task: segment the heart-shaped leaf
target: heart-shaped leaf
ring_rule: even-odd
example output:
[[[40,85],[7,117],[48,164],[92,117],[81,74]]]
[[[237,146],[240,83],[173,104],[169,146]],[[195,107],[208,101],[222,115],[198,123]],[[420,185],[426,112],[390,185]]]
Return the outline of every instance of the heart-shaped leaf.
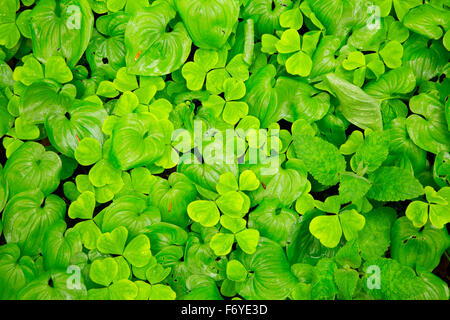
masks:
[[[108,232],[103,234],[98,238],[97,243],[97,247],[100,252],[110,254],[121,255],[123,254],[128,235],[128,230],[124,227],[117,227],[112,232]]]

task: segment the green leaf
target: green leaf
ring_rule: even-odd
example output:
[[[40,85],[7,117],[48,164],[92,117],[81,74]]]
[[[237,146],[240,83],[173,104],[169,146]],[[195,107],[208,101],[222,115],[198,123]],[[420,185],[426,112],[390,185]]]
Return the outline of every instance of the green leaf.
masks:
[[[192,90],[193,91],[201,90],[203,86],[206,76],[206,72],[204,71],[202,66],[196,63],[192,62],[188,62],[183,66],[182,70],[182,74],[186,81],[188,89]]]
[[[149,300],[175,300],[176,296],[176,294],[172,289],[170,286],[159,284],[155,285],[153,285],[151,291],[150,295]]]
[[[338,214],[340,210],[341,204],[341,200],[339,196],[330,196],[326,198],[324,202],[323,202],[316,200],[314,202],[316,208],[324,212]]]
[[[329,248],[333,248],[337,246],[340,241],[342,235],[342,231],[341,224],[337,215],[332,215],[330,216],[319,216],[314,218],[311,222],[309,228],[310,232],[325,246]]]
[[[364,137],[362,132],[358,130],[354,130],[348,137],[346,142],[340,146],[339,151],[344,155],[350,155],[356,152],[359,148],[364,142]]]
[[[232,31],[235,24],[238,20],[240,5],[239,1],[213,1],[204,3],[200,1],[194,1],[188,2],[180,0],[175,0],[174,3],[189,33],[195,45],[201,48],[210,49],[221,49],[225,44]]]
[[[418,270],[426,270],[431,272],[437,267],[443,254],[450,242],[450,238],[446,229],[437,229],[427,224],[424,228],[416,228],[407,217],[401,217],[394,223],[391,234],[392,234],[391,256],[402,264]]]
[[[342,203],[344,203],[356,201],[364,197],[371,187],[372,186],[371,182],[367,179],[363,177],[357,175],[353,173],[346,173],[341,174],[339,188],[339,193]]]
[[[122,279],[118,281],[113,283],[108,289],[109,293],[109,296],[111,300],[134,300],[136,297],[138,293],[138,289],[136,285],[131,281],[126,279]]]
[[[389,41],[379,53],[387,67],[388,67],[392,69],[399,68],[402,64],[403,50],[403,46],[397,41]]]
[[[369,260],[384,256],[390,245],[391,239],[391,228],[397,216],[394,209],[387,207],[381,207],[364,214],[365,220],[364,228],[360,232],[357,241],[359,247],[361,251],[361,255],[364,260]]]
[[[3,213],[3,234],[7,243],[16,243],[20,248],[23,255],[33,256],[39,254],[45,233],[41,232],[57,221],[64,219],[66,208],[65,202],[57,196],[52,194],[47,197],[38,189],[33,190],[20,193],[11,198],[8,202]]]
[[[3,0],[0,2],[0,6],[2,9],[2,14],[0,18],[0,45],[4,46],[7,48],[13,48],[17,44],[20,39],[20,33],[16,25],[16,21],[17,1]]]
[[[245,170],[240,174],[239,181],[239,189],[243,191],[253,191],[260,187],[260,182],[253,171],[249,170]]]
[[[354,70],[358,68],[362,67],[366,65],[364,54],[359,51],[354,51],[350,53],[349,54],[346,59],[342,62],[343,67],[347,70]]]
[[[235,259],[241,262],[249,274],[247,278],[239,289],[239,295],[248,300],[276,300],[285,299],[291,292],[298,281],[292,273],[290,269],[290,265],[286,258],[286,254],[278,244],[265,238],[261,238],[255,253],[251,255],[243,252],[239,251]]]
[[[12,243],[10,244],[6,244],[0,247],[0,299],[17,299],[17,294],[23,287],[34,279],[37,274],[37,270],[34,261],[29,257],[21,257],[21,252],[17,244]]]
[[[89,166],[101,160],[102,156],[102,148],[99,142],[95,139],[90,137],[85,137],[87,138],[82,139],[75,150],[74,154],[75,158],[81,165],[85,166]]]
[[[242,264],[242,263],[237,260],[229,260],[227,264],[226,270],[227,278],[232,281],[242,282],[243,280],[244,282],[247,277],[247,271],[243,265]]]
[[[154,260],[154,263],[150,262],[150,266],[148,267],[146,272],[145,275],[146,279],[153,285],[158,283],[166,279],[171,272],[171,268],[165,268]]]
[[[71,71],[67,65],[63,57],[59,56],[54,56],[47,59],[45,66],[45,78],[54,80],[62,84],[69,82],[74,78]]]
[[[274,54],[277,50],[277,43],[278,43],[280,39],[270,34],[263,34],[261,37],[262,48],[261,49],[262,52],[270,54]]]
[[[4,175],[9,187],[9,192],[11,196],[27,190],[40,190],[46,195],[51,194],[59,185],[62,166],[62,162],[57,154],[51,151],[46,151],[44,147],[40,144],[35,142],[26,142],[19,147],[10,157],[6,163],[4,170]]]
[[[159,76],[168,74],[180,68],[188,58],[191,48],[192,41],[183,23],[177,21],[170,32],[162,32],[176,16],[177,12],[170,2],[160,1],[154,3],[149,7],[142,8],[133,15],[128,24],[125,33],[125,46],[127,50],[126,61],[128,72],[139,75],[150,76]]]
[[[294,29],[289,29],[285,31],[284,31],[280,39],[276,44],[277,51],[280,53],[284,54],[297,52],[297,51],[301,50],[301,39],[299,33]]]
[[[234,174],[230,172],[223,173],[225,174],[220,175],[219,180],[216,186],[218,193],[222,195],[228,192],[233,191],[237,191],[239,188],[238,183]]]
[[[413,225],[418,228],[419,228],[425,225],[428,220],[428,214],[429,206],[427,203],[420,201],[412,201],[408,206],[405,212],[406,217],[408,217],[408,219],[412,221]]]
[[[380,201],[398,201],[416,198],[424,193],[422,185],[408,170],[397,167],[382,167],[369,175],[369,179],[373,184],[367,195],[369,198]]]
[[[234,236],[233,234],[225,233],[217,233],[211,238],[210,245],[211,249],[213,250],[215,255],[220,256],[229,254],[231,252],[232,246],[234,242]]]
[[[408,133],[414,143],[421,148],[425,150],[436,154],[442,151],[450,151],[449,145],[450,139],[450,134],[446,123],[445,116],[444,105],[436,98],[426,93],[422,93],[411,98],[409,103],[411,111],[415,113],[407,118],[406,124]]]
[[[108,98],[114,98],[118,96],[119,95],[119,91],[117,90],[112,82],[108,81],[101,81],[98,86],[96,93],[98,96],[102,96]]]
[[[255,229],[246,229],[236,234],[236,240],[241,250],[248,254],[252,254],[256,251],[256,247],[259,241],[260,235],[259,231]]]
[[[303,23],[303,16],[299,8],[293,8],[295,9],[291,9],[284,12],[280,15],[280,25],[284,28],[289,28],[293,29],[298,30],[302,27]]]
[[[301,77],[305,77],[309,75],[311,71],[312,67],[312,61],[309,55],[302,51],[299,51],[287,59],[286,64],[286,68],[287,72],[293,75],[297,75]]]
[[[115,12],[120,10],[125,6],[126,2],[126,0],[107,0],[106,2],[108,10],[112,12]]]
[[[338,289],[338,298],[345,300],[351,300],[356,293],[358,288],[358,284],[360,280],[358,272],[354,270],[339,269],[334,272],[335,281]]]
[[[93,261],[89,271],[89,276],[92,281],[98,284],[105,286],[109,286],[113,282],[116,277],[118,273],[118,265],[116,261],[112,258],[104,258],[106,259],[101,259]]]
[[[318,137],[313,137],[301,134],[293,135],[295,152],[298,158],[303,161],[307,169],[316,180],[325,185],[335,185],[339,180],[339,175],[345,171],[345,160],[336,147],[330,143]]]
[[[121,255],[123,254],[128,235],[128,230],[124,227],[117,227],[112,232],[108,232],[103,234],[98,238],[97,243],[97,247],[100,252],[110,254]]]
[[[223,84],[224,92],[224,96],[226,100],[227,101],[238,100],[244,97],[246,92],[246,88],[244,82],[233,78],[228,78],[230,79],[225,80]]]
[[[101,129],[104,121],[107,117],[107,113],[103,106],[86,100],[74,100],[71,105],[67,107],[67,112],[56,112],[49,114],[45,122],[45,127],[50,141],[55,148],[66,156],[73,158],[75,149],[77,148],[79,141],[86,137],[90,137],[96,139],[102,145],[104,141],[104,136]]]
[[[114,114],[119,116],[123,116],[127,114],[132,113],[137,109],[139,104],[139,100],[137,96],[132,92],[128,91],[125,91],[116,102],[114,108]]]
[[[400,97],[405,94],[409,93],[414,90],[416,84],[416,80],[413,72],[410,68],[406,67],[402,67],[390,71],[382,75],[377,81],[373,81],[367,84],[364,89],[366,92],[374,97],[382,99],[390,99]]]
[[[353,209],[351,210],[345,210],[339,214],[339,218],[342,226],[342,230],[347,241],[350,241],[358,237],[358,232],[362,230],[364,226],[365,222],[365,218],[355,210]]]
[[[51,1],[47,0],[38,2],[32,11],[31,22],[31,36],[33,47],[33,53],[35,57],[42,61],[47,61],[51,56],[61,55],[67,59],[67,66],[74,67],[80,59],[88,45],[93,31],[94,17],[90,8],[88,0],[81,0],[69,1],[56,5],[52,5]]]
[[[101,231],[98,227],[93,220],[87,220],[76,224],[73,229],[79,232],[81,236],[81,240],[84,246],[85,247],[90,250],[93,250],[97,248],[97,239],[102,235]]]
[[[334,92],[340,103],[338,109],[345,117],[349,121],[362,129],[371,128],[375,130],[379,130],[383,127],[380,107],[381,101],[369,95],[358,87],[341,78],[334,74],[328,74],[326,78],[333,92]]]
[[[242,209],[244,208],[245,200],[244,195],[236,191],[230,191],[220,196],[216,201],[217,205],[221,211],[225,214],[229,215],[232,217],[241,218]]]
[[[245,117],[248,113],[248,107],[247,103],[239,101],[239,102],[235,101],[231,101],[226,103],[223,113],[223,117],[224,121],[232,125],[235,125],[241,118]]]
[[[129,73],[127,67],[123,67],[118,70],[115,78],[113,82],[113,84],[117,90],[123,92],[132,91],[138,88],[138,84],[137,79],[135,75]]]
[[[189,204],[187,208],[187,212],[190,218],[195,221],[200,223],[206,227],[211,227],[215,225],[219,222],[220,217],[220,213],[215,203],[211,201],[201,200],[197,200]]]
[[[449,24],[450,15],[448,11],[434,6],[427,3],[428,4],[421,5],[410,10],[405,16],[403,20],[404,25],[409,29],[415,32],[423,35],[428,38],[435,39],[440,39],[448,28]]]
[[[342,266],[345,267],[355,268],[355,269],[360,267],[361,263],[361,257],[359,253],[359,248],[358,243],[355,239],[351,241],[347,242],[344,246],[340,248],[336,254],[336,262]]]
[[[82,254],[82,243],[80,234],[71,230],[66,231],[66,224],[62,221],[58,221],[47,229],[44,239],[42,249],[42,253],[44,260],[44,264],[47,269],[67,269],[77,254]]]
[[[68,216],[72,219],[92,219],[93,217],[96,202],[94,193],[89,191],[85,191],[79,195],[77,199],[70,204],[68,211]]]
[[[247,224],[247,220],[240,218],[233,218],[227,215],[222,215],[220,219],[220,222],[223,227],[229,230],[234,233],[240,232],[240,231],[244,230]]]
[[[129,261],[131,265],[138,267],[142,267],[146,265],[151,257],[150,242],[147,236],[143,235],[138,235],[137,237],[133,238],[130,242],[126,247],[122,255]]]

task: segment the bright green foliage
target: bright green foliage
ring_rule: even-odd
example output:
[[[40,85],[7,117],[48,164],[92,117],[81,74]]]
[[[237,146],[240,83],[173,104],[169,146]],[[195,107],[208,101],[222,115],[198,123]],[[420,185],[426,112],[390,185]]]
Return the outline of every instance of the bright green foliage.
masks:
[[[448,300],[450,193],[450,12],[447,0],[0,0],[0,300],[319,300]]]

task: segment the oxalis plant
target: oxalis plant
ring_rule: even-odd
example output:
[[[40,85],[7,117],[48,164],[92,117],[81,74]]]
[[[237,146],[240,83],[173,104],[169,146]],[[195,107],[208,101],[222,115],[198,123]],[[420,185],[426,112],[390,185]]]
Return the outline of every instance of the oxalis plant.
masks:
[[[0,299],[134,299],[138,300],[209,299],[373,300],[449,299],[448,281],[450,202],[450,67],[450,3],[442,0],[0,0]]]

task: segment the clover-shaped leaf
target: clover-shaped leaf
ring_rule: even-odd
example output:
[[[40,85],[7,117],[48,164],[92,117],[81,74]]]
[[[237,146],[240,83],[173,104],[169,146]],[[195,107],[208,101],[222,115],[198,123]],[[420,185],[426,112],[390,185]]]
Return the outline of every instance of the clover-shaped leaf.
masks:
[[[213,251],[214,251],[215,255],[219,256],[226,255],[231,252],[232,247],[235,239],[235,235],[228,233],[217,233],[211,238],[210,242],[210,246]]]
[[[224,214],[227,214],[233,217],[241,217],[242,210],[245,204],[245,199],[243,195],[237,191],[229,191],[219,197],[216,201],[217,205]]]
[[[412,201],[408,206],[405,212],[406,217],[412,221],[414,226],[416,227],[420,227],[424,225],[425,225],[428,220],[428,213],[429,207],[428,203],[427,203],[420,201]]]
[[[109,292],[109,296],[111,300],[131,300],[135,299],[138,293],[138,289],[136,285],[131,281],[126,279],[122,279],[116,282],[115,282],[108,288]]]
[[[76,200],[72,202],[69,208],[68,212],[68,216],[72,219],[92,219],[94,212],[96,201],[94,192],[89,191],[85,191],[80,194]]]
[[[146,274],[145,272],[146,278],[152,285],[153,285],[161,282],[168,277],[171,272],[171,268],[164,268],[161,264],[157,263],[155,258],[154,263],[150,263],[152,264],[147,268]]]
[[[113,82],[114,85],[117,90],[122,92],[131,91],[136,89],[139,87],[136,76],[128,73],[126,67],[122,67],[124,68],[120,68],[117,72],[116,77]]]
[[[219,57],[218,52],[214,50],[198,49],[194,56],[194,62],[188,62],[183,66],[182,71],[182,75],[186,80],[187,86],[189,89],[194,91],[201,90],[205,81],[208,72],[214,68],[219,61]]]
[[[84,137],[80,142],[75,150],[74,156],[78,163],[84,166],[88,166],[93,164],[101,160],[102,156],[102,148],[100,144],[96,139],[89,137]]]
[[[261,185],[259,180],[256,176],[254,172],[251,170],[245,170],[240,174],[239,181],[239,189],[243,191],[253,191],[259,188],[260,184]]]
[[[347,241],[350,241],[358,237],[358,232],[363,229],[365,222],[365,218],[355,210],[351,209],[352,210],[346,210],[340,213],[339,217],[344,235]]]
[[[106,0],[106,5],[109,11],[114,12],[116,12],[122,9],[125,5],[127,1],[128,0]]]
[[[243,251],[248,254],[253,254],[256,250],[257,245],[259,241],[260,235],[259,231],[255,229],[246,229],[236,234],[236,240],[239,246],[242,250]]]
[[[340,241],[342,234],[342,230],[339,219],[338,215],[323,216],[323,215],[314,218],[309,225],[309,229],[312,235],[318,239],[319,239],[322,244],[327,247],[332,248],[336,247]]]
[[[433,226],[441,230],[446,224],[450,222],[450,187],[441,188],[437,193],[432,187],[427,186],[425,189],[426,198],[428,203],[421,201],[414,201],[409,204],[406,210],[405,214],[408,219],[412,221],[414,227],[419,228],[424,226],[429,219]]]
[[[346,59],[342,62],[343,67],[347,70],[354,70],[361,67],[365,66],[366,63],[364,54],[359,51],[354,51],[350,53],[349,54]]]
[[[283,12],[280,16],[280,25],[284,28],[290,28],[295,30],[299,30],[302,27],[303,23],[303,16],[299,8],[294,8]]]
[[[301,39],[299,33],[294,29],[289,29],[284,32],[283,33],[280,39],[276,44],[276,48],[278,52],[284,54],[293,53],[298,51],[301,50]]]
[[[216,189],[218,193],[222,195],[230,191],[236,191],[239,189],[238,184],[236,178],[232,172],[227,172],[221,175],[220,174],[219,180],[216,186]]]
[[[273,54],[278,51],[276,46],[280,39],[279,39],[273,35],[269,34],[263,34],[261,38],[262,46],[261,51],[265,53],[272,54]]]
[[[2,13],[0,17],[0,45],[4,46],[7,48],[13,48],[17,44],[20,39],[20,34],[19,30],[16,25],[16,12],[19,7],[17,6],[18,2],[17,1],[3,0],[0,2],[0,6],[2,9]]]
[[[226,101],[238,100],[244,97],[246,92],[246,88],[244,82],[240,80],[238,80],[234,78],[230,78],[226,80],[225,81],[223,85],[224,87],[224,94]]]
[[[220,222],[223,227],[229,230],[234,233],[237,233],[245,229],[247,223],[245,219],[239,218],[234,218],[227,215],[222,215],[220,219]]]
[[[396,68],[400,67],[402,64],[403,50],[403,46],[397,41],[389,41],[383,48],[380,52],[379,52],[383,60],[388,67],[393,69]]]
[[[247,103],[243,102],[231,101],[232,102],[227,102],[224,108],[223,115],[223,117],[224,121],[230,124],[235,125],[241,118],[245,117],[248,113],[248,107]]]
[[[161,284],[156,284],[158,285],[153,285],[151,289],[149,300],[175,300],[176,297],[176,293],[170,286]]]
[[[54,80],[62,84],[69,82],[73,79],[73,75],[71,71],[66,62],[62,56],[53,56],[48,58],[45,66],[45,78]]]
[[[213,201],[201,200],[196,201],[192,202],[188,205],[187,210],[189,217],[193,220],[197,222],[206,227],[211,227],[215,225],[219,222],[220,217],[220,213],[216,205]]]
[[[100,96],[108,98],[114,98],[118,96],[119,94],[119,92],[111,81],[101,81],[98,86],[97,89],[96,93],[99,97]]]
[[[118,265],[116,261],[112,258],[106,258],[104,259],[99,259],[94,261],[91,266],[89,271],[89,275],[92,281],[98,284],[105,286],[109,286],[115,279],[118,273]]]
[[[226,270],[227,278],[232,281],[236,281],[239,282],[244,281],[247,277],[247,271],[240,261],[236,260],[230,260],[227,264]]]
[[[146,235],[141,234],[131,240],[124,250],[123,255],[128,261],[132,265],[138,267],[142,267],[146,265],[149,261],[151,257],[150,245],[150,241]]]
[[[122,255],[124,250],[128,235],[128,230],[124,227],[116,227],[112,232],[108,232],[103,234],[98,238],[97,243],[97,247],[100,252],[110,254]]]

